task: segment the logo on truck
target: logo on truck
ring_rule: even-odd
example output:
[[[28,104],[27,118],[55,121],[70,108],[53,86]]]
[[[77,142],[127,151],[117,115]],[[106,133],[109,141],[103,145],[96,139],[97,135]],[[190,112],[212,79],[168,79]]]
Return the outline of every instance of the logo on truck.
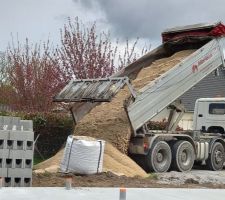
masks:
[[[198,70],[199,66],[203,64],[210,59],[213,55],[214,51],[218,50],[217,49],[217,47],[215,47],[215,49],[214,47],[210,53],[206,55],[202,58],[192,65],[192,73],[198,72]]]
[[[194,64],[192,67],[192,73],[194,73],[198,71],[198,65]]]

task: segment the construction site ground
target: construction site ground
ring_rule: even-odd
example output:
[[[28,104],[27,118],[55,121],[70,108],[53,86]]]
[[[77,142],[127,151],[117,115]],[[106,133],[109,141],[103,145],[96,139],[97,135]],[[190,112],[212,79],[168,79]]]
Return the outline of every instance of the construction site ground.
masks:
[[[133,177],[119,176],[109,172],[99,174],[91,175],[72,175],[73,179],[73,187],[117,187],[140,188],[194,188],[221,188],[225,189],[225,169],[222,171],[210,171],[202,169],[194,169],[189,172],[177,172],[173,171],[165,173],[159,174],[150,174],[149,177],[144,178],[138,177]],[[65,178],[62,174],[58,173],[46,173],[40,174],[33,174],[33,187],[60,187],[65,186]]]

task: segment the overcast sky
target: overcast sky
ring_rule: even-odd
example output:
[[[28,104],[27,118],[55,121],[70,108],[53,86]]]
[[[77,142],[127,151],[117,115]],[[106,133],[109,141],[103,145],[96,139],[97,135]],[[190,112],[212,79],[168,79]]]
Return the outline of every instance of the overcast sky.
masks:
[[[77,16],[85,23],[89,24],[96,20],[99,29],[104,30],[110,30],[112,37],[122,39],[128,38],[131,40],[140,37],[144,41],[150,43],[154,46],[161,42],[160,33],[166,28],[194,23],[213,22],[220,20],[225,22],[225,0],[161,0],[163,1],[155,0],[0,0],[0,51],[4,51],[11,40],[11,33],[14,37],[18,36],[21,43],[26,36],[33,42],[45,41],[49,38],[55,44],[59,43],[60,35],[59,30],[67,20],[68,17],[73,18]]]

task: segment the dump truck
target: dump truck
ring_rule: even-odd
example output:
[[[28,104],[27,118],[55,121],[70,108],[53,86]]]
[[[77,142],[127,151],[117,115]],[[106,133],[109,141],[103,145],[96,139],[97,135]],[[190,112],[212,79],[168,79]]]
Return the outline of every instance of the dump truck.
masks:
[[[176,130],[177,126],[182,117],[185,112],[185,108],[180,99],[182,95],[193,87],[208,75],[215,72],[220,68],[224,68],[225,44],[225,26],[220,22],[208,24],[198,24],[172,28],[165,30],[162,34],[162,44],[133,63],[129,65],[112,76],[108,78],[94,79],[72,80],[59,94],[54,97],[54,101],[72,103],[71,111],[75,124],[94,107],[103,102],[110,102],[120,89],[127,85],[131,96],[124,101],[124,108],[126,111],[132,131],[128,150],[131,157],[147,171],[160,172],[165,172],[169,170],[188,171],[192,169],[194,163],[205,164],[210,170],[222,170],[225,159],[225,133],[224,129],[225,115],[225,98],[203,98],[196,101],[194,113],[194,123],[193,130]],[[157,59],[168,57],[177,52],[185,49],[197,49],[193,53],[172,68],[150,83],[146,85],[137,92],[129,81],[134,79],[140,70],[148,66]],[[151,130],[148,125],[153,118],[163,113],[168,122],[165,130]]]

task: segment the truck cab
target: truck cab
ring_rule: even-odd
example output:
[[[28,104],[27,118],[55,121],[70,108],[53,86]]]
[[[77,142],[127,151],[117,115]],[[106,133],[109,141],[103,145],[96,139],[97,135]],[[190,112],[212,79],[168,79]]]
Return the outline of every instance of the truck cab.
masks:
[[[222,98],[201,98],[196,101],[195,106],[193,121],[193,130],[200,130],[204,132],[213,133],[219,133],[224,134],[225,126],[225,99],[224,97]]]

